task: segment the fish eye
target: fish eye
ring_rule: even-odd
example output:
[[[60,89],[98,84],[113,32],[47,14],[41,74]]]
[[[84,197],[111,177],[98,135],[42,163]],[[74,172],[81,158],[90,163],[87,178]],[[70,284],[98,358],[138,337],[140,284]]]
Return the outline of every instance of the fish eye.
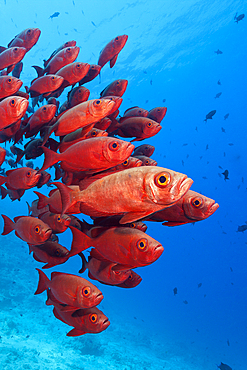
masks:
[[[13,107],[15,104],[15,99],[13,99],[10,101],[10,105]]]
[[[67,49],[67,52],[70,52],[71,50],[71,48],[69,46]]]
[[[116,85],[119,85],[120,83],[119,79],[116,83]]]
[[[89,296],[91,291],[90,287],[85,287],[82,289],[82,293],[84,297],[88,297]]]
[[[56,248],[55,255],[59,257],[60,255],[60,251],[61,250],[57,249]]]
[[[95,66],[93,65],[92,64],[91,69],[95,69]]]
[[[147,127],[150,127],[148,128],[152,127],[152,122],[149,121],[147,124]]]
[[[94,130],[91,132],[91,136],[96,136],[97,134],[96,130]]]
[[[149,164],[149,160],[146,160],[145,163],[145,165],[148,165]]]
[[[129,160],[127,159],[123,162],[123,166],[127,166],[129,162]]]
[[[143,238],[139,240],[138,240],[137,244],[137,248],[142,251],[144,251],[146,248],[148,244],[148,243],[147,239]]]
[[[97,314],[91,314],[89,317],[91,322],[94,323],[97,321],[97,316],[98,318]]]
[[[135,228],[136,224],[135,226],[135,223],[131,223],[130,226],[130,228]]]
[[[171,178],[169,173],[164,172],[162,173],[161,173],[157,175],[156,176],[154,181],[157,186],[162,188],[166,186],[170,183]]]
[[[109,149],[112,151],[117,151],[119,148],[119,143],[115,141],[113,143],[112,141],[109,145]]]
[[[198,197],[193,199],[192,200],[191,202],[193,206],[197,208],[201,206],[202,202],[202,199]]]
[[[96,100],[94,103],[94,104],[99,106],[102,102],[101,100]]]
[[[118,41],[119,39],[119,37],[116,37],[115,40]]]
[[[57,221],[60,222],[61,222],[61,216],[59,214],[57,217]]]
[[[14,51],[18,51],[18,48],[16,47],[15,46]]]
[[[26,174],[27,177],[31,177],[31,171],[28,171]]]
[[[12,78],[10,78],[6,81],[9,83],[13,82],[12,81]]]
[[[34,230],[36,234],[39,234],[40,232],[40,227],[38,226],[36,226]]]
[[[45,107],[43,107],[43,111],[46,111],[47,108]]]
[[[80,64],[78,64],[77,63],[76,68],[80,68]]]
[[[50,79],[55,80],[55,76],[51,76],[53,77]]]
[[[130,281],[132,278],[132,274],[130,274],[128,278]]]
[[[67,42],[66,41],[65,46],[70,44],[68,43],[70,42]]]
[[[31,34],[31,30],[30,28],[27,32],[28,36],[29,35]]]
[[[160,109],[157,109],[157,112],[160,112]]]
[[[82,91],[82,89],[80,89],[79,88],[78,93],[81,93]]]

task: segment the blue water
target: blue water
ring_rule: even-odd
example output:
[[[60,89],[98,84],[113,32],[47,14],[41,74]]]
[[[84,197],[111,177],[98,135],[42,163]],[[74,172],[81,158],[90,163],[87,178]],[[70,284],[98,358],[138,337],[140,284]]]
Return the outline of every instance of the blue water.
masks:
[[[134,289],[123,289],[97,284],[105,296],[100,306],[112,323],[106,331],[96,335],[89,334],[75,338],[66,337],[68,327],[54,318],[50,307],[45,306],[45,295],[33,296],[38,280],[35,268],[40,266],[28,253],[28,246],[14,235],[1,236],[0,311],[1,322],[0,357],[1,369],[122,369],[181,369],[204,370],[217,369],[221,361],[236,370],[246,370],[247,354],[247,292],[246,287],[247,233],[237,232],[238,226],[247,222],[246,205],[247,176],[246,155],[247,32],[246,17],[237,24],[234,20],[235,14],[247,13],[247,1],[214,0],[140,1],[93,0],[89,1],[5,1],[0,2],[0,44],[6,46],[11,39],[25,28],[36,27],[42,29],[39,41],[25,57],[21,79],[27,86],[36,75],[31,65],[40,65],[58,46],[73,38],[81,48],[78,61],[96,64],[100,50],[117,35],[127,34],[129,38],[113,69],[107,65],[102,69],[101,76],[85,86],[91,90],[90,99],[98,97],[100,92],[113,80],[123,78],[129,81],[120,110],[121,115],[127,108],[137,105],[148,110],[158,106],[167,106],[168,110],[158,135],[143,142],[154,145],[156,149],[152,157],[161,166],[186,174],[194,180],[192,189],[216,200],[220,207],[211,217],[201,222],[170,228],[149,221],[147,233],[160,242],[165,249],[160,259],[150,266],[136,269],[144,280]],[[27,214],[26,202],[36,199],[31,188],[19,201],[12,202],[7,198],[1,201],[0,210],[11,218]],[[48,271],[76,273],[80,267],[79,257],[73,257],[66,263]],[[70,231],[66,231],[59,241],[64,245],[70,245]],[[215,109],[216,113],[212,120],[204,121],[206,114]],[[225,181],[222,171],[229,170],[229,180]],[[48,18],[55,12],[61,13],[55,19]],[[46,195],[49,190],[45,185],[41,191]],[[66,91],[60,98],[61,103],[66,99]],[[43,161],[40,157],[35,163],[40,166]],[[219,99],[214,98],[218,92],[223,92]],[[178,288],[178,294],[174,296],[173,287]],[[215,54],[219,48],[224,54]],[[0,220],[1,231],[4,223]]]

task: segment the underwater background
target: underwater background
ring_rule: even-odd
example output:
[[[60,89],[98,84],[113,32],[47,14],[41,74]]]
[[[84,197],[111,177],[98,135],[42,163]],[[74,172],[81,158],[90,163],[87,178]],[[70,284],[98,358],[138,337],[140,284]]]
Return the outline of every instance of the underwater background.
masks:
[[[126,289],[94,283],[103,293],[104,299],[99,306],[109,318],[111,324],[106,331],[96,335],[90,334],[72,338],[66,337],[68,327],[53,317],[52,308],[45,305],[46,294],[34,296],[38,281],[37,267],[41,267],[28,252],[28,246],[12,233],[7,236],[0,236],[0,368],[6,370],[33,369],[82,370],[105,369],[160,369],[207,370],[216,369],[221,362],[229,365],[234,370],[245,370],[247,361],[247,266],[247,232],[238,232],[238,227],[247,221],[246,206],[247,185],[246,144],[246,107],[247,79],[246,75],[247,41],[246,18],[237,23],[233,16],[246,12],[247,1],[214,0],[170,0],[138,1],[94,0],[42,1],[0,0],[0,45],[6,46],[15,35],[29,27],[40,27],[41,35],[37,43],[25,57],[21,78],[24,86],[37,76],[31,65],[40,65],[55,49],[68,40],[76,40],[80,50],[78,61],[96,64],[101,50],[110,40],[119,35],[128,34],[128,40],[112,70],[106,64],[99,77],[85,85],[90,91],[90,99],[97,98],[104,88],[115,79],[128,79],[128,85],[119,114],[136,105],[148,110],[158,106],[167,106],[167,114],[162,123],[162,130],[155,136],[140,143],[146,143],[156,146],[152,157],[160,166],[184,173],[195,180],[191,189],[214,199],[221,206],[212,216],[201,222],[174,227],[164,227],[161,223],[147,222],[147,233],[162,244],[165,249],[159,260],[147,267],[136,269],[143,280],[136,288]],[[32,188],[18,201],[11,202],[9,198],[0,201],[0,211],[11,218],[28,214],[26,200],[30,203],[36,198]],[[65,263],[46,271],[49,277],[52,270],[76,274],[81,266],[80,258],[76,256]],[[61,244],[70,246],[70,230],[61,235]],[[206,114],[216,109],[213,119],[204,122]],[[42,166],[43,156],[34,161],[38,166]],[[224,180],[224,170],[229,170],[229,179]],[[59,99],[62,103],[66,98],[67,89]],[[42,192],[47,195],[50,189],[44,185]],[[60,12],[57,17],[49,17],[56,12]],[[1,217],[0,230],[4,230]],[[177,295],[172,291],[177,286]],[[219,49],[223,54],[215,53]]]

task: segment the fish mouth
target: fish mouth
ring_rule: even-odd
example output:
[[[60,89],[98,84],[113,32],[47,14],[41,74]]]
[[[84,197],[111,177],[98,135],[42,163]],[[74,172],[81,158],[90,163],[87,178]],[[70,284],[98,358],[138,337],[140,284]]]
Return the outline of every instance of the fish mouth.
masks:
[[[126,149],[126,153],[124,153],[128,155],[127,158],[130,156],[133,151],[135,147],[132,143],[128,143]]]
[[[26,112],[27,108],[28,108],[29,102],[27,99],[23,98],[21,102],[20,103],[20,109],[21,115]]]
[[[179,197],[182,197],[189,189],[190,188],[194,181],[190,178],[188,178],[185,174],[185,176],[181,181],[179,187],[179,192],[181,196]]]
[[[100,293],[96,296],[95,300],[98,302],[97,304],[102,301],[103,297],[103,295],[104,294]]]
[[[164,247],[160,244],[156,246],[153,251],[153,254],[157,260],[159,257],[160,257],[164,250]]]
[[[208,212],[211,216],[219,207],[219,204],[214,202],[209,208]]]
[[[110,321],[108,319],[108,318],[104,320],[102,324],[102,327],[105,328],[109,326],[110,325]]]

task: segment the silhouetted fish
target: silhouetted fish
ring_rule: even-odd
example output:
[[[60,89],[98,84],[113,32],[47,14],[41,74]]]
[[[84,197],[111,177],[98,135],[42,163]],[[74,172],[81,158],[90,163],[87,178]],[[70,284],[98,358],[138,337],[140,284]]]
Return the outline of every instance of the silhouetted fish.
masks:
[[[222,173],[224,176],[224,180],[225,180],[229,179],[228,174],[229,176],[229,171],[227,169]]]
[[[221,83],[219,79],[217,83],[219,85],[221,85]]]
[[[178,294],[177,293],[177,288],[176,286],[173,290],[174,295]]]
[[[209,112],[206,116],[205,120],[203,120],[207,122],[208,119],[213,119],[211,118],[215,115],[216,111],[217,110],[213,110]]]
[[[221,370],[232,370],[232,368],[228,365],[225,364],[221,362],[222,363],[218,366],[217,364],[217,367]]]
[[[217,93],[215,97],[215,99],[220,97],[222,93],[222,92],[218,93]]]
[[[238,16],[237,17],[237,12],[234,18],[235,22],[237,23],[245,17],[245,14],[241,14]]]
[[[238,228],[237,232],[243,232],[247,230],[247,220],[244,225],[242,225],[238,226]]]
[[[225,120],[229,117],[229,113],[228,113],[224,116],[224,120]]]
[[[57,17],[61,14],[59,12],[55,12],[48,18],[52,18],[51,19],[55,17]]]
[[[218,49],[218,50],[214,52],[219,55],[219,54],[223,54],[223,52],[222,51]]]

